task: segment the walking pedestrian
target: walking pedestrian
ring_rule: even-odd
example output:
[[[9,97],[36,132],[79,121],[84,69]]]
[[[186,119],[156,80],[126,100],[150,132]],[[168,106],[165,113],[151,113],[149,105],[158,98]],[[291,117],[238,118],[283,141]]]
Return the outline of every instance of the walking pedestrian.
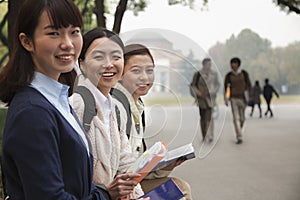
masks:
[[[267,104],[267,109],[265,113],[265,116],[267,116],[269,112],[270,113],[270,117],[274,117],[273,112],[271,108],[271,101],[273,97],[273,93],[275,94],[277,98],[279,98],[279,94],[278,93],[270,83],[269,85],[269,80],[267,77],[265,80],[265,84],[263,90],[263,95],[265,100]]]
[[[231,71],[226,74],[224,84],[224,88],[226,88],[224,95],[225,95],[225,105],[228,106],[228,101],[230,101],[233,118],[233,122],[237,139],[236,144],[240,144],[243,142],[242,137],[242,131],[244,127],[245,123],[245,111],[247,104],[249,100],[252,96],[252,87],[248,72],[240,67],[241,65],[241,61],[239,57],[235,57],[230,60]]]
[[[212,62],[210,58],[204,58],[202,62],[202,69],[194,73],[193,79],[191,85],[192,89],[194,92],[196,97],[195,98],[199,109],[200,119],[200,123],[203,141],[213,142],[214,137],[213,133],[214,129],[213,112],[216,105],[216,100],[218,89],[219,91],[220,84],[217,73],[211,69]]]
[[[258,79],[257,81],[256,79],[255,84],[252,89],[253,93],[252,103],[251,107],[251,111],[250,115],[252,118],[253,114],[255,105],[257,105],[259,110],[259,118],[263,117],[262,116],[261,102],[261,98],[260,97],[262,93],[262,89],[261,88]]]

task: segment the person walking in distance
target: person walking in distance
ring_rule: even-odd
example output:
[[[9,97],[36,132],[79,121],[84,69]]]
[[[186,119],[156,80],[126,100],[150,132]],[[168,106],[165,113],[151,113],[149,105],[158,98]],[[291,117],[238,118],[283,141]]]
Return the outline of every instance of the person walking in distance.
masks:
[[[265,100],[267,104],[267,109],[265,113],[265,116],[267,116],[270,111],[270,117],[273,117],[273,113],[270,106],[273,95],[273,93],[275,94],[277,98],[279,98],[279,94],[278,93],[270,83],[269,85],[269,80],[267,77],[265,80],[265,84],[263,90],[263,95]]]
[[[252,88],[251,83],[248,72],[240,68],[241,62],[239,57],[235,57],[230,60],[230,65],[232,70],[226,74],[224,84],[224,88],[226,88],[225,93],[225,105],[228,106],[228,101],[230,101],[233,118],[233,122],[236,134],[236,140],[237,138],[236,144],[240,144],[243,142],[242,137],[242,130],[244,126],[245,122],[245,110],[250,97],[252,97]]]
[[[253,87],[253,102],[251,106],[251,108],[252,106],[250,115],[252,118],[253,114],[255,105],[257,105],[259,109],[259,116],[261,119],[262,115],[261,104],[261,100],[260,95],[262,94],[262,90],[261,88],[258,79],[257,81],[256,79],[255,84]]]
[[[191,85],[192,89],[195,94],[196,102],[199,108],[200,118],[200,122],[203,141],[208,140],[206,141],[213,142],[213,137],[214,126],[212,114],[213,114],[213,109],[216,104],[216,98],[220,85],[218,78],[217,73],[211,69],[211,58],[204,58],[202,62],[202,69],[194,73],[193,79]]]

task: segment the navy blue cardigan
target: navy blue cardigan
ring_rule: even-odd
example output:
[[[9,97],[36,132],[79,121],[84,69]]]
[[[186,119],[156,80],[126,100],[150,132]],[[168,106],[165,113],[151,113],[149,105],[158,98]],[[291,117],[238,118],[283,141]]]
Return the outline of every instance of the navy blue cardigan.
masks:
[[[73,199],[90,200],[101,200],[105,199],[92,183],[93,163],[93,159],[92,155],[88,156],[86,148],[78,134],[53,105],[40,93],[36,90],[30,87],[26,87],[15,95],[9,107],[3,136],[2,153],[2,160],[3,170],[5,174],[6,188],[7,193],[12,200],[69,200]]]

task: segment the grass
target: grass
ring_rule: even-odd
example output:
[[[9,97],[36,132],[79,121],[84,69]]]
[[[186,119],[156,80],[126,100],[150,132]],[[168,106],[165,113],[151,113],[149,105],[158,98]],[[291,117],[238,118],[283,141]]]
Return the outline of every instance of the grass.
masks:
[[[278,104],[282,103],[283,104],[296,103],[300,103],[300,95],[281,95],[279,98],[275,97],[277,96],[273,97],[272,101],[273,99],[273,103],[278,103]]]
[[[169,96],[166,96],[162,97],[147,97],[143,98],[144,101],[146,106],[156,105],[157,104],[165,106],[169,106],[186,105],[192,105],[194,101],[192,97],[187,96],[183,97],[179,97],[175,98]],[[272,104],[289,104],[300,103],[300,95],[280,95],[280,97],[278,99],[275,95],[272,100]],[[217,98],[217,103],[221,105],[224,104],[223,96],[219,95]],[[263,97],[261,97],[262,103],[263,104],[265,104],[265,101]]]

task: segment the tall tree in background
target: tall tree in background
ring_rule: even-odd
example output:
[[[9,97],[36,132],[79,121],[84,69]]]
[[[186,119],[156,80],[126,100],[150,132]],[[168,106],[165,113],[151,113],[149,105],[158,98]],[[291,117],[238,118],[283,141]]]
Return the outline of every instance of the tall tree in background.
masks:
[[[219,42],[209,49],[209,53],[220,70],[221,74],[225,75],[230,69],[229,61],[233,57],[237,56],[241,58],[242,62],[242,68],[247,69],[250,75],[252,82],[256,80],[263,82],[265,78],[269,78],[275,86],[279,89],[283,86],[288,85],[291,93],[299,93],[300,91],[299,84],[300,86],[300,79],[298,78],[300,75],[300,57],[296,55],[300,55],[300,42],[295,42],[285,47],[272,48],[270,41],[262,38],[257,34],[248,29],[243,29],[237,36],[233,35],[223,44]]]
[[[93,16],[96,15],[96,22],[95,26],[99,26],[107,28],[106,25],[106,15],[114,13],[114,21],[112,30],[117,33],[121,33],[121,26],[125,11],[129,10],[133,11],[136,16],[140,11],[144,11],[149,1],[150,0],[96,0],[92,1],[88,0],[74,0],[81,10],[83,17],[84,17],[85,27],[92,27],[93,20]],[[13,27],[15,23],[18,12],[24,0],[0,0],[0,4],[8,2],[8,11],[1,20],[0,25],[0,40],[3,45],[7,47],[9,53],[12,46],[12,39],[11,39]],[[299,14],[300,0],[272,0],[282,8],[290,12],[294,12]],[[188,6],[189,8],[193,9],[197,2],[202,2],[202,6],[206,6],[209,0],[166,0],[170,6],[173,5],[180,4],[184,6]],[[0,51],[0,67],[3,66],[4,61],[8,54]],[[7,20],[7,32],[4,32],[6,23]],[[115,12],[111,12],[112,9]]]
[[[258,72],[254,72],[261,68],[261,66],[253,67],[253,60],[257,59],[261,53],[265,53],[271,51],[271,41],[261,38],[260,36],[249,29],[243,29],[237,36],[233,35],[223,44],[219,43],[217,44],[209,50],[209,54],[213,56],[214,60],[219,68],[222,74],[224,74],[230,69],[229,64],[229,60],[233,57],[237,56],[241,58],[242,62],[242,66],[253,76],[253,75]]]
[[[96,0],[92,1],[88,0],[74,0],[80,9],[84,19],[85,27],[94,27],[90,24],[93,24],[94,14],[96,17],[96,21],[95,26],[107,28],[106,24],[106,15],[111,15],[112,11],[110,10],[114,10],[114,21],[112,30],[117,33],[120,33],[121,29],[121,26],[125,11],[129,10],[133,11],[135,15],[142,11],[146,8],[149,1],[147,0]],[[22,4],[25,0],[0,0],[0,3],[8,3],[8,8],[7,13],[0,23],[0,39],[2,44],[8,48],[8,52],[10,52],[12,45],[12,37],[11,39],[14,23],[15,25],[17,15]],[[204,6],[209,0],[167,0],[170,5],[174,5],[179,4],[190,7],[191,9],[195,7],[194,6],[196,1],[203,2]],[[2,66],[8,53],[0,55],[0,67]],[[7,21],[8,30],[8,34],[4,33],[6,22]],[[5,36],[8,35],[8,38]]]

